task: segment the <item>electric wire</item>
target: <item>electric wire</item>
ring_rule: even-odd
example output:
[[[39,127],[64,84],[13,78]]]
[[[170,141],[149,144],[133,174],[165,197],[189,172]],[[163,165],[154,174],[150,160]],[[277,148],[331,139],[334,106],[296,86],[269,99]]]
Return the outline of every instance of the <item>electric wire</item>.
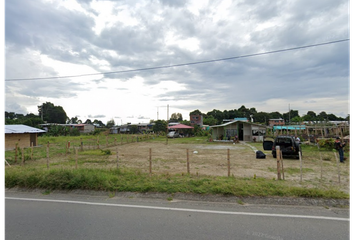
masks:
[[[244,55],[230,57],[210,60],[201,61],[169,65],[152,67],[135,69],[115,71],[108,72],[92,73],[83,74],[67,76],[40,77],[34,78],[23,78],[5,79],[5,81],[25,81],[44,80],[59,79],[70,78],[85,77],[89,76],[106,75],[112,74],[129,73],[134,72],[154,70],[158,69],[162,69],[178,67],[194,65],[209,63],[223,61],[238,59],[264,55],[284,52],[320,46],[348,41],[351,39],[343,39],[339,40],[315,44],[283,49],[264,52]]]

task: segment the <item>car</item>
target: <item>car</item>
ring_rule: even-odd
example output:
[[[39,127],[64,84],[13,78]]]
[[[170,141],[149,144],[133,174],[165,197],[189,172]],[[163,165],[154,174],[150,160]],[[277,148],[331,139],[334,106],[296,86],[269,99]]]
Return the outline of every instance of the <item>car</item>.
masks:
[[[175,138],[179,137],[179,133],[176,131],[172,131],[168,133],[167,136],[169,138]]]
[[[273,157],[276,158],[276,146],[280,146],[280,150],[282,151],[282,155],[285,157],[296,157],[298,160],[301,154],[302,157],[301,143],[296,141],[295,137],[286,135],[287,136],[278,136],[273,140],[272,140],[265,138],[263,141],[263,149],[266,150],[271,150],[272,152]]]

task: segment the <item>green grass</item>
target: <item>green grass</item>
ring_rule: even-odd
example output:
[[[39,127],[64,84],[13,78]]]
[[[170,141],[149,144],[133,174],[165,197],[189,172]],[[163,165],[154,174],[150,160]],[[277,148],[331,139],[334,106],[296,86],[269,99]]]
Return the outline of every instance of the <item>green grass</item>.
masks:
[[[342,198],[349,198],[349,195],[333,188],[325,189],[289,186],[289,182],[272,180],[261,178],[248,178],[240,179],[232,177],[200,177],[189,175],[154,175],[150,177],[149,174],[139,172],[131,171],[127,169],[117,170],[93,169],[61,169],[43,170],[32,168],[8,168],[5,173],[5,188],[22,187],[32,189],[37,188],[44,189],[48,192],[55,189],[62,190],[72,190],[76,189],[113,191],[126,192],[149,192],[178,193],[217,194],[239,196],[278,196],[301,197]]]
[[[91,148],[78,152],[79,156],[78,165],[89,163],[104,163],[109,158],[109,154],[117,154],[114,152],[102,151],[108,140],[108,144],[127,144],[126,137],[131,143],[131,135],[122,135],[122,142],[119,135],[99,136],[61,137],[38,137],[40,147],[36,147],[33,153],[33,160],[30,160],[30,149],[24,149],[26,162],[25,168],[20,166],[22,158],[18,155],[18,164],[14,164],[15,151],[5,151],[5,159],[13,166],[5,169],[5,188],[21,187],[34,189],[35,188],[43,189],[45,195],[56,189],[63,190],[83,189],[92,190],[104,190],[112,193],[117,191],[142,192],[186,193],[209,194],[218,194],[238,196],[280,196],[303,197],[342,198],[349,198],[349,194],[344,193],[333,186],[322,186],[310,187],[304,184],[294,187],[292,181],[279,181],[257,177],[246,178],[203,176],[184,174],[169,175],[169,174],[152,175],[125,168],[116,169],[86,168],[73,169],[75,162],[75,152],[72,147],[79,147],[82,141],[85,146],[92,144]],[[207,137],[193,137],[187,138],[168,139],[168,144],[215,144],[207,141]],[[46,163],[34,165],[37,160],[46,158],[46,143],[50,141],[50,156],[58,157],[58,162],[50,162],[51,166],[57,165],[62,167],[47,169]],[[309,161],[315,161],[318,157],[319,151],[317,147],[303,145],[303,152]],[[146,138],[142,141],[151,142],[166,142],[166,138],[162,136],[157,136]],[[333,153],[321,150],[324,160],[335,162]],[[68,154],[68,160],[61,160],[66,154],[66,142],[71,141],[71,148]],[[296,168],[285,168],[286,174],[298,174],[300,170]],[[262,143],[248,143],[262,151]],[[156,158],[152,161],[166,163],[167,159]],[[315,171],[309,168],[303,168],[303,173]],[[97,150],[97,138],[102,148]],[[275,168],[268,168],[269,171],[276,172]],[[247,148],[240,151],[249,151]],[[197,171],[199,168],[194,166]]]

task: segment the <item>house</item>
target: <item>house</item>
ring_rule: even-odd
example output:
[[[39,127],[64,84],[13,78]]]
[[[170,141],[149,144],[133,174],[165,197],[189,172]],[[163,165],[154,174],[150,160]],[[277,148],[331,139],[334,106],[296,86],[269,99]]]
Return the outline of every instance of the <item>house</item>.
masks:
[[[5,125],[5,150],[16,149],[16,143],[18,147],[23,148],[31,147],[31,143],[33,146],[37,146],[38,142],[37,138],[39,133],[45,133],[46,131],[36,128],[24,125]]]
[[[46,130],[50,129],[51,126],[61,126],[68,127],[72,129],[78,128],[76,129],[78,129],[80,133],[89,133],[94,132],[95,128],[95,126],[91,124],[63,124],[51,123],[47,123],[45,124],[40,124],[40,126],[44,128]]]
[[[278,119],[269,119],[269,126],[273,127],[274,126],[281,126],[285,125],[285,123],[284,119],[280,118]]]
[[[203,127],[203,116],[200,114],[191,114],[190,116],[190,120],[191,126],[198,125],[201,127]]]
[[[212,138],[214,141],[221,140],[231,140],[237,135],[239,140],[242,141],[251,141],[255,140],[258,141],[263,141],[263,136],[266,134],[267,126],[264,125],[241,121],[231,121],[233,122],[229,122],[219,125],[209,126],[212,130]]]

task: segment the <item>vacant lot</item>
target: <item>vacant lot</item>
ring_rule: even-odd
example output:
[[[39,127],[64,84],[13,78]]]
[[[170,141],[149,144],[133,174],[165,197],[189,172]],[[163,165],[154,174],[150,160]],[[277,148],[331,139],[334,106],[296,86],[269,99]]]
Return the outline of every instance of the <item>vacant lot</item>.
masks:
[[[262,143],[240,143],[236,144],[226,143],[210,143],[203,139],[170,139],[167,145],[164,138],[151,139],[143,142],[112,141],[108,144],[103,143],[98,150],[95,144],[77,153],[72,147],[66,154],[65,142],[55,138],[53,139],[44,139],[43,143],[50,140],[49,160],[47,164],[46,151],[46,144],[34,149],[34,159],[29,161],[29,149],[26,150],[27,157],[24,168],[35,168],[46,169],[49,163],[49,168],[70,169],[78,168],[103,169],[114,169],[118,167],[122,169],[132,169],[138,173],[149,173],[150,167],[150,152],[151,150],[152,175],[161,175],[187,174],[187,151],[190,165],[190,174],[196,176],[228,176],[228,155],[230,160],[230,176],[247,179],[259,178],[272,179],[277,179],[277,161],[272,156],[270,151],[264,151],[267,155],[267,159],[256,159],[255,150],[262,150]],[[300,182],[300,161],[295,159],[283,159],[284,173],[287,185],[326,189],[334,187],[345,192],[349,192],[349,163],[337,164],[334,153],[330,151],[318,150],[316,146],[303,145],[302,180]],[[8,161],[15,167],[21,167],[21,160],[14,164],[14,151],[5,154]],[[74,146],[78,146],[77,141]]]
[[[243,144],[218,143],[208,144],[178,144],[170,140],[168,144],[164,143],[150,142],[134,143],[110,148],[114,154],[108,157],[108,161],[112,167],[116,165],[117,157],[115,153],[118,149],[119,165],[121,167],[134,168],[143,172],[149,172],[149,166],[150,150],[151,148],[152,174],[178,174],[187,173],[187,148],[189,154],[190,174],[197,175],[224,176],[228,176],[228,148],[231,170],[231,176],[246,178],[262,177],[270,179],[277,178],[277,161],[272,156],[270,151],[264,151],[267,155],[266,159],[256,159],[255,149],[262,150],[261,143]],[[346,192],[349,192],[349,163],[339,164],[340,184],[338,174],[338,166],[333,152],[325,151],[321,151],[322,159],[322,181],[321,178],[321,159],[319,150],[306,151],[306,147],[303,154],[302,169],[302,182],[300,183],[300,161],[295,159],[287,158],[283,160],[285,180],[292,180],[294,185],[305,185],[315,187],[335,186]]]

